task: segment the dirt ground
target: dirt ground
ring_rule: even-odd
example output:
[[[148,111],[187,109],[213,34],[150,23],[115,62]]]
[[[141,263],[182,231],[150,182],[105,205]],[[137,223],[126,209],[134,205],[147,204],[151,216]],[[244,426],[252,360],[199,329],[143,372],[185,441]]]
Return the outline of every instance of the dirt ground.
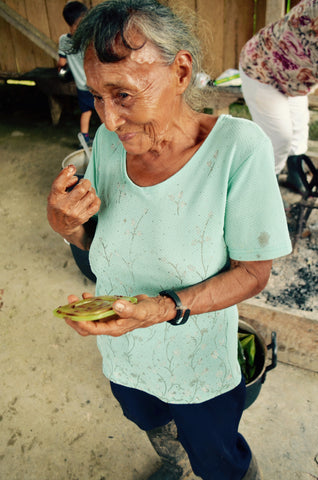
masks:
[[[66,294],[94,290],[94,284],[81,274],[75,263],[69,248],[49,226],[46,219],[46,200],[52,181],[60,170],[62,160],[77,148],[78,114],[75,99],[70,99],[57,127],[52,127],[46,97],[25,88],[4,91],[0,85],[0,212],[1,216],[0,299],[1,336],[0,359],[2,380],[0,406],[0,478],[8,480],[144,480],[158,465],[158,459],[148,443],[145,435],[124,419],[101,371],[101,360],[93,338],[82,339],[52,315],[52,310],[66,300]],[[308,480],[318,477],[316,373],[281,364],[269,374],[260,397],[243,416],[242,431],[252,445],[264,473],[265,480]],[[289,257],[274,262],[272,277],[264,292],[253,301],[299,312],[317,320],[317,239],[312,236],[300,239],[296,249]],[[288,204],[294,203],[296,196],[282,187],[282,193]],[[99,121],[95,118],[91,128],[93,134]],[[313,215],[309,222],[317,223],[317,217]]]
[[[318,209],[313,209],[310,215],[302,236],[298,239],[293,251],[288,257],[274,259],[271,277],[265,289],[251,301],[252,303],[279,308],[281,310],[295,314],[299,314],[317,321],[318,319]],[[284,186],[284,180],[286,176],[281,175],[281,184],[280,188],[286,207],[286,211],[289,229],[293,240],[296,232],[298,209],[297,205],[302,196],[292,192]]]

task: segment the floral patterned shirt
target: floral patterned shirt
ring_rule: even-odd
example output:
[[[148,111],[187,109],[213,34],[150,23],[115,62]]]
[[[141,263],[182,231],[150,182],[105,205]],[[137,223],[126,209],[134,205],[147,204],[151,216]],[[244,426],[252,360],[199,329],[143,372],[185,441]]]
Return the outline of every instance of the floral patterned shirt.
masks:
[[[183,168],[163,182],[152,186],[141,187],[132,182],[126,171],[126,153],[116,134],[101,126],[95,137],[92,156],[85,175],[92,183],[101,201],[96,232],[89,253],[91,266],[97,278],[96,295],[115,294],[131,296],[141,294],[156,296],[163,289],[179,290],[198,283],[228,268],[230,258],[237,260],[267,260],[290,253],[291,248],[284,210],[274,171],[274,163],[271,142],[256,124],[247,120],[221,116],[205,141]],[[238,319],[237,308],[233,306],[220,311],[191,316],[185,325],[174,326],[166,322],[132,331],[120,337],[98,336],[97,343],[103,358],[104,375],[115,383],[145,391],[169,403],[200,403],[232,389],[241,381],[241,374],[237,359],[237,333]]]
[[[318,82],[318,0],[302,0],[282,19],[263,28],[246,43],[242,50],[240,57],[240,65],[247,76],[263,83],[271,85],[284,94],[290,96],[306,95]]]

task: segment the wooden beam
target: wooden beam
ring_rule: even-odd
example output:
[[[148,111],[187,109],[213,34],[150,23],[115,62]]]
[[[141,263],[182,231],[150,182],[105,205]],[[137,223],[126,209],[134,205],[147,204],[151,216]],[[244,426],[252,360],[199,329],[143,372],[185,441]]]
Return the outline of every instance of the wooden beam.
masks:
[[[49,38],[24,18],[3,2],[3,0],[0,0],[0,16],[18,30],[30,40],[39,47],[47,54],[55,60],[58,61],[58,46]]]
[[[266,12],[265,19],[266,25],[275,22],[284,16],[285,10],[285,0],[267,0],[266,5]]]

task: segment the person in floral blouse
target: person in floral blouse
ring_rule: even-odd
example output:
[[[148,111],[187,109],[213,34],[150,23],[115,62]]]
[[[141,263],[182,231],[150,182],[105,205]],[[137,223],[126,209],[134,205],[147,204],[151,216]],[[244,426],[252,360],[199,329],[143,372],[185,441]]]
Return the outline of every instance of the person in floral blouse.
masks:
[[[254,121],[262,128],[272,141],[275,159],[275,171],[278,176],[287,163],[288,172],[287,181],[288,186],[300,192],[303,188],[302,183],[297,172],[299,156],[307,151],[309,124],[308,95],[318,84],[318,0],[301,0],[289,13],[279,20],[264,27],[245,44],[240,54],[240,71],[244,98]]]

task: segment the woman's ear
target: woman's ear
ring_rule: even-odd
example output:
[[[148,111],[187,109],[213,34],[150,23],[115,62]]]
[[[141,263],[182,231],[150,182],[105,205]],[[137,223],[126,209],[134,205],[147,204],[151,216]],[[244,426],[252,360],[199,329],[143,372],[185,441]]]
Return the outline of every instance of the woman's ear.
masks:
[[[177,53],[174,62],[174,66],[176,75],[177,83],[177,94],[183,94],[186,89],[191,81],[192,71],[192,58],[191,54],[187,51],[182,50]]]

